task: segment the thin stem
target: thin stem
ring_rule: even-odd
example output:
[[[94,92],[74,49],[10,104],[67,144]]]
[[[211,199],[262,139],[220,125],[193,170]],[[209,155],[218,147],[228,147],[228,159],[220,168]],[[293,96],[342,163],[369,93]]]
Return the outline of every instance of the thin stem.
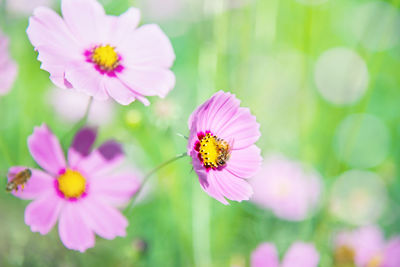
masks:
[[[134,205],[135,201],[142,190],[144,186],[147,182],[151,176],[164,167],[183,157],[187,155],[187,152],[176,155],[175,157],[174,157],[164,162],[156,167],[147,174],[145,175],[141,184],[134,196],[132,198],[128,206],[127,205],[128,213],[130,213]]]
[[[61,140],[64,141],[65,141],[65,139],[73,133],[77,131],[80,128],[87,123],[88,118],[93,101],[93,97],[90,97],[88,103],[83,117],[72,127],[70,131],[69,131],[63,136]]]

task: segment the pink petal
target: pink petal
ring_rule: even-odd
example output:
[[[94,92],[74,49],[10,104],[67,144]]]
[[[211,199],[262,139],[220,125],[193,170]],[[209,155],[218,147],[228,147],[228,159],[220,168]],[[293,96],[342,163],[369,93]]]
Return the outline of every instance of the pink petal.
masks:
[[[132,32],[132,28],[129,24],[122,28],[121,29],[121,34],[124,29],[130,26],[130,32],[127,28],[125,32],[124,30],[125,37],[121,42],[117,44],[118,50],[123,54],[123,60],[128,66],[141,67],[157,67],[161,69],[166,69],[171,67],[175,59],[175,55],[171,43],[168,38],[159,27],[158,25],[152,24],[144,25]],[[122,19],[126,19],[123,16]]]
[[[252,188],[248,182],[242,179],[237,177],[224,169],[221,171],[210,171],[208,182],[212,181],[211,185],[215,186],[219,192],[221,192],[223,196],[229,199],[234,201],[238,201],[249,200],[253,192]]]
[[[353,231],[352,236],[353,238],[352,243],[356,253],[355,258],[355,264],[362,266],[367,265],[371,258],[379,254],[383,251],[385,243],[383,233],[381,229],[376,226],[365,226]]]
[[[232,150],[231,155],[226,167],[228,171],[237,176],[243,178],[249,178],[253,176],[257,173],[261,166],[262,158],[260,155],[260,150],[257,146],[253,145],[247,148],[238,150]]]
[[[385,249],[384,255],[383,256],[383,260],[382,267],[396,267],[400,266],[400,237],[396,235],[396,237],[391,239],[388,243]]]
[[[43,235],[47,234],[52,228],[56,222],[63,205],[63,200],[55,194],[55,190],[46,194],[30,203],[27,207],[25,211],[25,223],[31,227],[31,232],[38,232]]]
[[[269,243],[262,243],[252,252],[251,257],[251,267],[278,267],[279,265],[279,261],[278,254],[274,245],[275,244]]]
[[[120,173],[122,174],[106,175],[108,176],[97,177],[93,179],[90,189],[93,194],[100,196],[102,200],[113,205],[122,205],[128,202],[131,197],[136,193],[140,186],[140,182],[137,176],[132,173]]]
[[[87,225],[96,233],[100,236],[107,239],[112,239],[118,236],[126,236],[126,227],[128,226],[128,222],[126,218],[116,209],[111,207],[96,199],[90,198],[83,202],[82,203],[82,211],[84,211],[82,214]]]
[[[6,94],[10,91],[15,80],[17,76],[18,68],[15,62],[12,60],[8,58],[5,62],[1,63],[0,64],[0,95],[2,95]],[[4,51],[4,53],[0,50],[0,56],[4,58],[8,57],[8,54],[5,54],[8,51]]]
[[[106,175],[120,165],[125,158],[123,154],[116,157],[111,160],[107,160],[99,151],[100,150],[96,149],[90,155],[82,159],[73,167],[82,173],[86,177],[101,177],[102,175]]]
[[[123,43],[124,39],[129,38],[133,35],[139,23],[140,19],[140,10],[136,8],[131,7],[124,13],[117,17],[116,25],[114,28],[110,39],[115,41],[116,44],[120,44]]]
[[[44,169],[53,175],[57,175],[60,171],[66,167],[66,164],[63,152],[59,142],[57,138],[48,128],[44,123],[39,127],[35,127],[33,134],[28,137],[28,147],[30,152],[32,156],[39,165]]]
[[[104,30],[106,16],[103,8],[101,4],[94,0],[63,0],[61,8],[64,19],[66,24],[70,30],[78,39],[83,41],[87,45],[91,45],[95,44],[101,40],[102,33]]]
[[[60,16],[49,8],[41,7],[35,9],[34,14],[29,21],[29,25],[27,29],[27,34],[31,42],[39,53],[38,59],[43,62],[41,68],[49,72],[52,80],[56,85],[63,88],[67,87],[64,80],[64,73],[65,65],[72,60],[77,58],[82,57],[83,50],[80,46],[79,43],[71,33]]]
[[[146,105],[148,105],[149,101],[138,93],[133,90],[117,78],[113,77],[105,77],[104,82],[104,84],[105,88],[108,93],[114,100],[123,105],[127,105],[136,100],[137,99],[141,101]]]
[[[296,242],[291,245],[284,258],[282,263],[282,267],[317,267],[319,262],[319,253],[312,244],[304,243],[300,242]]]
[[[31,176],[28,180],[23,190],[20,185],[17,192],[13,191],[12,193],[13,195],[22,199],[34,199],[39,197],[49,192],[54,189],[54,178],[42,171],[33,168],[29,168],[31,172]],[[14,176],[18,173],[28,168],[29,167],[16,166],[9,168],[8,177],[8,181],[11,181]]]
[[[63,209],[60,215],[59,225],[59,232],[60,238],[62,242],[68,249],[77,250],[83,252],[87,249],[94,246],[95,242],[95,237],[93,231],[89,228],[88,223],[84,219],[86,215],[79,202],[68,202]]]
[[[124,70],[122,72],[116,73],[123,83],[130,87],[133,90],[145,96],[156,96],[165,97],[169,91],[173,89],[175,85],[175,77],[172,71],[165,69],[153,67],[134,67],[130,65],[125,66]]]
[[[109,96],[108,95],[104,87],[104,81],[105,77],[96,70],[92,63],[82,62],[80,63],[76,63],[69,65],[65,72],[65,77],[73,86],[77,90],[85,93],[88,95],[93,96],[97,100],[107,100]]]

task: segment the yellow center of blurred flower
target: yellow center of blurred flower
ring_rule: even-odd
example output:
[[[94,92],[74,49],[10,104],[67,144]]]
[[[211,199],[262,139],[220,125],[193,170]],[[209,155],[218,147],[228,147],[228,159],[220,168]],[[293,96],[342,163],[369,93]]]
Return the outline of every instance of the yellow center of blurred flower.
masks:
[[[338,247],[335,252],[334,258],[335,264],[334,266],[337,267],[351,267],[355,266],[354,261],[355,256],[355,252],[353,248],[352,248],[348,246],[344,245],[339,247]]]
[[[64,174],[60,175],[58,178],[58,188],[63,194],[66,198],[78,198],[85,192],[86,186],[86,181],[84,177],[78,172],[73,170],[67,169]]]
[[[369,262],[368,261],[367,267],[380,267],[382,262],[382,256],[380,254],[376,254],[378,255],[373,256]]]
[[[229,159],[230,155],[230,149],[229,145],[226,141],[215,136],[208,132],[200,141],[200,145],[199,152],[203,161],[204,166],[207,167],[216,168],[220,166],[224,166]]]
[[[116,51],[115,52],[115,47],[113,47],[109,45],[104,45],[106,46],[99,46],[94,49],[92,53],[92,61],[96,64],[103,70],[108,70],[106,71],[114,70],[119,64],[119,57]]]

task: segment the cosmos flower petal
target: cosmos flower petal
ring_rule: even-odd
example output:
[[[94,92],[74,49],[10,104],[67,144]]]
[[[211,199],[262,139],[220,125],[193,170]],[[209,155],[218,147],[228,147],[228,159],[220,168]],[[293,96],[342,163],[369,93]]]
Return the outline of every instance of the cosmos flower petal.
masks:
[[[233,150],[226,168],[230,172],[235,175],[242,178],[249,178],[255,175],[259,171],[262,160],[262,158],[260,155],[261,151],[256,145],[252,145],[244,149],[237,150]]]
[[[19,188],[17,192],[13,191],[12,193],[13,195],[22,199],[35,199],[41,196],[50,192],[54,187],[54,178],[42,171],[37,169],[29,168],[31,172],[31,176],[25,184],[23,189]],[[14,178],[16,174],[28,168],[29,167],[18,166],[14,166],[9,169],[8,176],[8,181],[10,181]]]
[[[356,253],[355,258],[355,263],[360,266],[366,266],[370,260],[373,255],[379,254],[383,250],[384,246],[384,237],[383,233],[379,227],[375,226],[367,226],[357,229],[352,232],[352,244],[354,247]]]
[[[119,155],[110,160],[109,160],[103,156],[99,149],[95,149],[88,157],[82,158],[76,166],[75,165],[76,169],[84,173],[90,173],[90,177],[100,177],[101,175],[108,174],[121,164],[125,158],[123,154],[119,154]]]
[[[104,78],[104,83],[106,90],[110,96],[114,99],[120,104],[124,105],[128,105],[129,104],[137,99],[142,100],[141,96],[140,94],[135,92],[118,79],[110,78],[106,78],[105,80]],[[149,104],[149,103],[146,98],[146,100],[144,104]]]
[[[275,245],[271,243],[262,243],[252,252],[251,257],[251,267],[279,267],[279,260],[277,251]]]
[[[91,189],[93,193],[101,197],[105,202],[120,206],[127,203],[132,196],[136,193],[140,186],[140,182],[137,176],[130,172],[125,173],[115,174],[98,177],[96,177],[95,183],[92,184]]]
[[[78,40],[82,40],[86,44],[91,44],[94,42],[99,41],[104,25],[105,13],[103,8],[101,4],[94,0],[63,0],[61,3],[61,8],[64,19],[66,24],[75,37],[76,35]]]
[[[153,96],[165,97],[169,91],[173,89],[175,85],[175,76],[172,71],[167,69],[148,67],[142,68],[127,67],[121,72],[117,73],[117,75],[121,80],[125,84],[132,88],[137,92],[144,95]]]
[[[40,7],[34,10],[34,15],[30,18],[27,30],[27,34],[31,42],[39,53],[38,59],[42,62],[41,68],[49,72],[51,80],[58,86],[62,88],[68,88],[67,83],[64,79],[64,66],[81,55],[81,49],[76,40],[72,35],[59,15],[50,9],[44,7]]]
[[[223,196],[231,200],[240,202],[244,200],[249,200],[253,192],[252,188],[248,182],[244,180],[233,175],[225,169],[221,171],[216,171],[210,172],[209,177],[209,181],[214,181],[212,183]]]
[[[60,238],[62,242],[68,249],[77,250],[83,252],[87,249],[93,247],[95,243],[95,238],[94,233],[89,227],[84,219],[83,210],[81,205],[73,205],[77,203],[67,203],[60,214],[59,225],[58,224]]]
[[[218,184],[216,184],[216,181],[212,179],[208,179],[206,180],[199,177],[199,181],[201,186],[206,193],[210,196],[214,198],[220,202],[225,205],[229,205],[229,203],[224,197],[222,192],[221,192]]]
[[[72,142],[72,146],[71,147],[84,156],[85,156],[89,155],[92,147],[96,139],[97,135],[97,131],[95,128],[87,127],[83,127],[76,133]]]
[[[9,40],[8,42],[8,37],[4,36],[0,30],[0,95],[2,95],[6,94],[10,91],[15,80],[17,75],[18,69],[18,67],[14,60],[11,59],[9,53],[8,48]]]
[[[44,123],[42,126],[34,128],[33,134],[28,137],[28,147],[30,152],[32,156],[35,160],[41,167],[47,171],[52,174],[57,174],[66,167],[66,163],[64,155],[59,142],[57,138],[48,128]]]
[[[103,202],[93,198],[92,198],[82,203],[82,211],[84,211],[82,214],[87,225],[97,234],[102,237],[106,239],[112,239],[118,236],[126,236],[126,227],[128,226],[128,222],[126,218],[116,209],[105,204]]]
[[[25,210],[25,223],[30,226],[32,232],[38,232],[43,235],[47,234],[52,228],[55,224],[62,208],[63,204],[62,200],[53,191],[44,195],[30,203]]]
[[[130,38],[136,29],[139,23],[141,15],[140,14],[140,10],[132,7],[118,17],[114,28],[112,34],[112,38],[110,38],[116,42],[114,43],[120,44],[118,43],[123,43],[125,38]]]
[[[108,95],[103,82],[103,77],[98,75],[97,71],[93,67],[90,63],[84,62],[79,63],[75,63],[74,65],[70,65],[68,69],[66,69],[65,73],[65,77],[70,83],[74,85],[74,88],[78,91],[80,91],[92,96],[97,100],[104,100],[108,99]]]
[[[170,68],[175,60],[175,55],[171,43],[168,38],[158,25],[152,24],[148,24],[140,27],[131,34],[126,34],[126,37],[118,46],[123,54],[127,55],[122,59],[128,63],[128,65],[139,66],[155,66],[161,68]],[[135,51],[135,53],[129,53],[129,51]]]
[[[396,237],[391,239],[386,246],[385,250],[384,250],[382,267],[395,267],[400,266],[400,237],[398,236]]]
[[[319,262],[319,257],[320,257],[318,252],[313,245],[308,243],[297,242],[293,243],[287,252],[282,262],[282,267],[317,267]]]

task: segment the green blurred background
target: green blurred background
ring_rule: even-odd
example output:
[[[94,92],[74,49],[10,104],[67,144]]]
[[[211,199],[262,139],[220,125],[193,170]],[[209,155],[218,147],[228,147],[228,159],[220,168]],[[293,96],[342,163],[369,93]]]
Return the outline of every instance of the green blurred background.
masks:
[[[261,125],[262,136],[258,142],[265,156],[276,151],[316,169],[323,176],[325,188],[320,210],[311,218],[301,222],[287,222],[274,217],[272,213],[261,209],[249,202],[225,206],[203,193],[191,167],[189,158],[182,159],[163,169],[151,178],[149,190],[130,212],[124,212],[130,221],[127,237],[108,241],[97,237],[95,247],[83,254],[68,250],[60,243],[56,227],[46,236],[31,232],[24,222],[24,209],[28,202],[0,190],[0,266],[248,266],[251,252],[261,241],[274,241],[282,256],[294,240],[314,242],[321,255],[320,266],[332,266],[331,240],[333,231],[351,225],[333,215],[329,208],[330,188],[335,179],[345,171],[353,168],[366,169],[379,175],[387,189],[387,200],[378,222],[388,237],[400,233],[400,179],[398,171],[400,160],[400,47],[398,43],[400,36],[399,1],[329,0],[165,0],[100,0],[108,14],[119,15],[132,5],[142,10],[142,24],[158,23],[171,39],[177,57],[173,69],[177,79],[175,88],[164,101],[153,97],[149,108],[136,101],[127,107],[111,103],[112,119],[103,123],[100,119],[98,144],[112,137],[123,143],[130,161],[143,175],[162,162],[186,150],[186,140],[177,134],[188,135],[187,118],[194,109],[218,90],[232,91],[255,114]],[[9,8],[11,2],[24,0],[0,0],[2,5],[1,28],[10,38],[10,50],[19,67],[19,75],[10,94],[0,97],[0,160],[1,186],[5,187],[7,169],[13,165],[36,166],[27,149],[26,140],[36,126],[44,122],[61,138],[63,147],[68,147],[72,137],[69,133],[74,124],[73,120],[65,120],[53,107],[64,104],[52,101],[49,95],[58,90],[51,84],[47,72],[40,70],[40,63],[25,33],[30,12]],[[341,66],[339,61],[319,61],[323,53],[335,47],[343,47],[357,54],[368,70],[364,88],[356,91],[357,99],[353,101],[347,93],[337,92],[335,104],[335,92],[329,89],[330,84],[347,86],[351,82],[339,79],[343,74],[333,75],[331,82],[323,68],[338,64],[337,69],[350,67],[348,73],[352,77],[353,65]],[[384,131],[383,137],[372,133],[376,125],[356,120],[350,130],[337,130],[342,121],[350,114],[369,113]],[[317,86],[318,65],[321,69],[322,86]],[[346,139],[347,135],[361,133],[364,137]],[[58,12],[61,5],[57,1],[51,4]],[[327,97],[320,91],[329,90]],[[141,249],[144,241],[147,249]],[[341,56],[334,53],[333,59]]]

